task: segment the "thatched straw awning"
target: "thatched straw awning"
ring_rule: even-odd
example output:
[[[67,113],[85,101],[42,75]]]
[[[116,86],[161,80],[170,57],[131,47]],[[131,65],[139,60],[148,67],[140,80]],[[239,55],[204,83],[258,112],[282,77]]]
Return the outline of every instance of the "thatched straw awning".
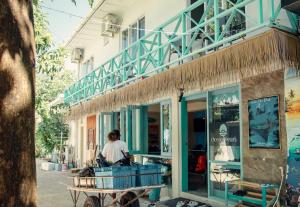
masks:
[[[193,90],[203,91],[230,84],[240,82],[240,80],[248,77],[283,69],[290,67],[299,69],[300,57],[300,42],[298,38],[290,34],[272,28],[271,30],[254,37],[204,56],[195,60],[168,70],[162,73],[132,84],[78,105],[72,107],[70,112],[69,119],[75,119],[85,114],[89,114],[99,112],[113,111],[120,107],[148,102],[156,99],[170,96],[178,91],[180,87],[184,87],[185,92]]]

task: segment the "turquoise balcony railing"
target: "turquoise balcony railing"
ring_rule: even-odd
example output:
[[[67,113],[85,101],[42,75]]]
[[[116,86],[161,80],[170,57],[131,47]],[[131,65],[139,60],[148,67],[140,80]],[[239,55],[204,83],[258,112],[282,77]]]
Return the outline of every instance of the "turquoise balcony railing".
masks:
[[[265,27],[276,27],[293,33],[297,33],[298,23],[298,16],[292,13],[288,12],[284,15],[285,10],[281,8],[280,1],[272,0],[199,0],[166,22],[147,34],[136,42],[113,57],[105,63],[72,85],[65,91],[64,96],[65,103],[71,105],[90,99],[96,96],[104,94],[114,89],[119,88],[131,83],[164,71],[175,64],[179,64],[213,51],[221,47],[225,47],[246,37],[256,32]],[[193,12],[200,8],[203,11],[202,16],[193,15]],[[287,19],[278,18],[283,16]]]

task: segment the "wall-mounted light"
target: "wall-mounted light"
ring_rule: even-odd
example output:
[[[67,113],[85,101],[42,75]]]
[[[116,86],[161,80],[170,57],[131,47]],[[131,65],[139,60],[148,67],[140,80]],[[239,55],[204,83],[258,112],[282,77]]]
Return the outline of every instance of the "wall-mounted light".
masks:
[[[184,88],[182,87],[179,89],[179,93],[178,102],[181,102],[184,94]]]

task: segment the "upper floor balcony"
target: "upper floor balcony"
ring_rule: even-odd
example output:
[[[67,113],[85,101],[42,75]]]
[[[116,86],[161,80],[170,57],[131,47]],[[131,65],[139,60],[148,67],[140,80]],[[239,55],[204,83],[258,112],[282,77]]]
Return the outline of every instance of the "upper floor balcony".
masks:
[[[169,68],[192,60],[208,54],[220,49],[244,40],[244,39],[260,33],[272,27],[275,27],[293,33],[298,33],[298,17],[297,15],[282,8],[280,0],[194,0],[192,4],[170,19],[156,28],[151,30],[146,28],[144,29],[146,34],[135,42],[127,47],[91,72],[86,75],[72,85],[65,91],[64,98],[66,104],[74,105],[78,103],[109,92],[113,90],[162,72]]]

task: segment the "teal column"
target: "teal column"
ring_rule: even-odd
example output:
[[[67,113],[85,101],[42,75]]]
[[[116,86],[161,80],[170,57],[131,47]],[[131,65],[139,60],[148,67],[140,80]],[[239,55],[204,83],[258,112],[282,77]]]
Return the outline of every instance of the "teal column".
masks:
[[[164,65],[163,64],[163,55],[162,40],[162,29],[160,28],[157,35],[158,35],[158,45],[159,49],[158,52],[158,66]]]
[[[181,53],[182,51],[182,56],[183,56],[188,52],[186,51],[187,45],[187,34],[186,36],[187,28],[186,13],[187,12],[183,12],[182,15],[181,19],[182,23],[182,49]]]
[[[99,123],[100,121],[99,125],[99,129],[100,131],[99,136],[100,134],[100,139],[99,144],[100,142],[100,148],[98,149],[102,150],[104,146],[104,115],[102,113],[98,116],[100,117]]]
[[[260,24],[263,24],[264,20],[263,11],[263,0],[258,0],[259,6],[258,4],[259,12],[259,20]]]
[[[181,111],[180,110],[181,117],[180,121],[181,133],[181,142],[182,160],[182,164],[181,162],[182,168],[182,190],[183,192],[187,192],[188,190],[188,137],[188,125],[187,102],[183,100],[180,105]]]
[[[228,207],[228,202],[229,204],[228,199],[228,181],[226,178],[225,183],[225,200],[226,204],[225,202],[226,206],[227,207]]]
[[[267,191],[266,193],[267,190],[265,185],[263,185],[261,186],[262,192],[262,207],[267,207],[267,197],[266,199]]]
[[[126,111],[126,125],[127,131],[126,135],[127,141],[129,152],[133,151],[132,150],[132,113],[131,108],[128,107]]]
[[[141,152],[143,154],[147,154],[148,152],[148,108],[147,106],[143,106],[141,107],[142,115],[142,121],[141,125],[142,129],[141,128],[142,132],[142,136],[141,145],[142,143],[141,149],[142,147]]]
[[[271,16],[270,21],[273,23],[275,19],[274,20],[275,15],[275,11],[274,0],[270,0],[271,10]]]
[[[128,67],[125,67],[127,60],[127,53],[128,53],[127,49],[125,49],[122,54],[122,78],[123,82],[127,80],[127,73],[126,68]]]
[[[121,109],[120,112],[120,126],[121,140],[125,142],[126,142],[126,131],[124,126],[126,125],[126,121],[125,119],[126,115],[126,111],[123,109]]]
[[[142,40],[138,40],[137,47],[138,45],[138,53],[137,62],[138,74],[141,75],[142,73],[142,59],[141,57],[143,56],[142,49]]]
[[[215,40],[217,43],[220,34],[220,30],[219,19],[217,17],[219,13],[219,0],[214,0],[214,22],[215,26],[214,24],[215,36]]]

